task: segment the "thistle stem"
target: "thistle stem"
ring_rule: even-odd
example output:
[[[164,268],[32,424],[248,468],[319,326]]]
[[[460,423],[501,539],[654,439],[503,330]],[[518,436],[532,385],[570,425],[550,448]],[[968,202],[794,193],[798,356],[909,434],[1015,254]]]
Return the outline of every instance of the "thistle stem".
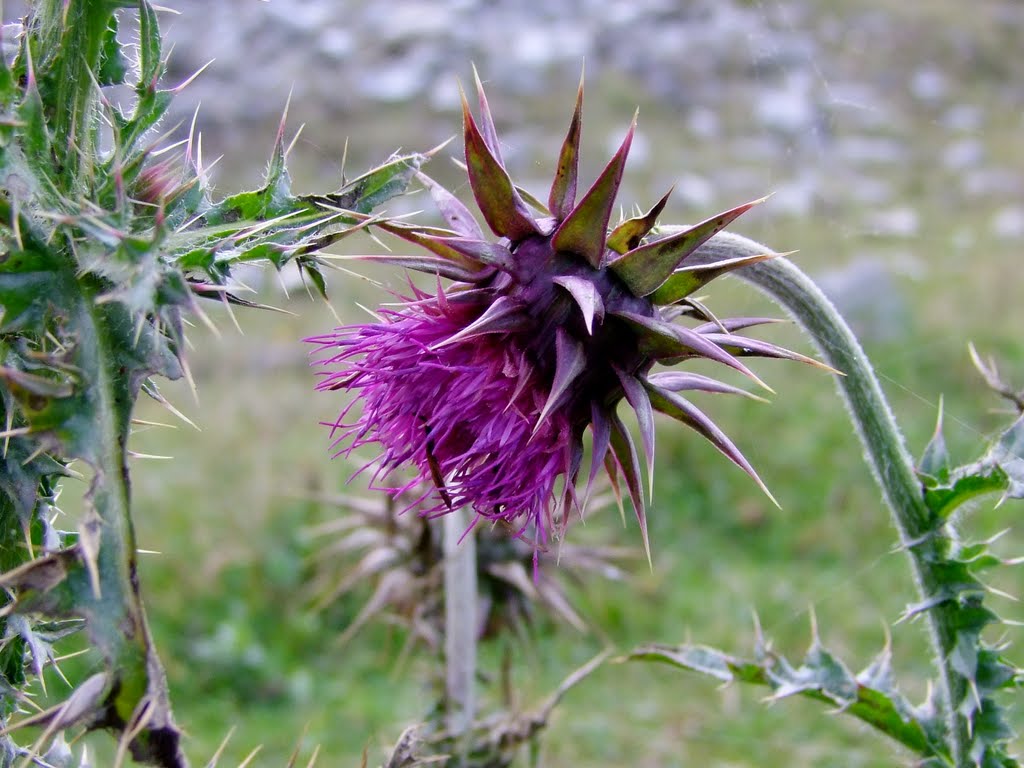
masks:
[[[456,509],[444,516],[443,533],[445,611],[445,655],[447,726],[450,735],[458,739],[469,732],[475,716],[475,685],[477,646],[477,564],[475,531],[467,531],[471,521],[466,509]]]
[[[914,471],[914,464],[869,360],[848,325],[815,283],[791,262],[781,256],[737,270],[734,274],[755,286],[787,311],[813,341],[828,364],[845,374],[835,379],[865,451],[866,458],[887,502],[903,548],[907,552],[921,600],[929,630],[947,722],[947,742],[955,765],[959,768],[972,765],[969,755],[970,738],[967,720],[957,710],[967,691],[967,680],[954,669],[950,658],[956,641],[954,606],[942,588],[939,570],[951,543],[940,522],[933,519],[923,500],[922,487]],[[688,266],[772,252],[770,248],[733,233],[719,233],[688,258]]]

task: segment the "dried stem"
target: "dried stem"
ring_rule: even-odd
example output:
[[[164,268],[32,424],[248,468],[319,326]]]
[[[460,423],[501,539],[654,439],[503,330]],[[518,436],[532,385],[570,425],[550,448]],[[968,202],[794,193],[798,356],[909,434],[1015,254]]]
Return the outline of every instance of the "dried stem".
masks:
[[[447,727],[449,733],[457,738],[470,732],[475,716],[475,685],[477,646],[477,564],[475,531],[466,532],[470,522],[469,513],[464,509],[457,509],[444,516],[443,534],[445,609],[445,652]]]

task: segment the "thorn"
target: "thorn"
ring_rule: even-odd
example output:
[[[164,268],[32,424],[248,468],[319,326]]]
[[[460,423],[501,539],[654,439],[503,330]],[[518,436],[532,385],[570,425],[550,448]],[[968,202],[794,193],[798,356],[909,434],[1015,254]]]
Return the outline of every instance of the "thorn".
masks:
[[[442,142],[433,148],[423,153],[426,157],[431,158],[450,144],[457,136],[453,135]]]
[[[6,457],[7,447],[7,443],[11,437],[17,437],[29,434],[31,431],[31,427],[20,427],[16,428],[9,428],[0,433],[0,437],[3,437],[5,441],[4,450],[4,454]],[[8,413],[8,424],[13,417],[13,413]]]
[[[296,131],[292,139],[284,151],[284,157],[287,159],[306,126],[306,123],[302,123]]]
[[[170,460],[174,458],[171,456],[146,454],[130,450],[126,451],[128,457],[138,459]]]
[[[259,745],[253,749],[239,765],[238,768],[246,768],[251,764],[253,760],[256,756],[262,749],[262,745]]]
[[[343,146],[343,150],[341,160],[341,186],[344,187],[347,182],[345,172],[347,160],[349,144],[349,139],[346,135]]]
[[[228,298],[228,294],[225,292],[221,294],[221,301],[227,313],[239,335],[244,336],[244,332],[238,321],[237,317]]]
[[[197,78],[210,66],[214,63],[215,59],[211,59],[203,65],[194,73],[183,82],[176,87],[171,89],[171,93],[177,95]]]
[[[207,763],[207,768],[214,768],[219,760],[219,759],[226,748],[237,727],[232,725],[216,750],[214,754]]]
[[[294,83],[289,90],[285,105],[280,119],[275,140],[275,148],[283,145],[283,139],[291,100],[294,88]]]

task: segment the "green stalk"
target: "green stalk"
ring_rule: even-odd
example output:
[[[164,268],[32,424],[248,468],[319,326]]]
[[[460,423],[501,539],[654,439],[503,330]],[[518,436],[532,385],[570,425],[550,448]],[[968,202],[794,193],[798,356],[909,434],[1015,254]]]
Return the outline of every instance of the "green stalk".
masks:
[[[117,3],[103,0],[40,0],[34,9],[31,23],[39,26],[39,47],[32,50],[36,69],[41,72],[49,71],[59,73],[47,86],[55,89],[53,96],[45,99],[54,109],[48,120],[55,142],[54,148],[65,191],[71,193],[80,191],[92,170],[87,166],[96,158],[97,129],[95,115],[99,93],[94,78],[98,71],[106,31]],[[61,62],[56,67],[51,60],[58,58]]]
[[[127,451],[131,411],[138,394],[129,378],[119,374],[119,346],[124,344],[123,330],[116,325],[131,322],[128,313],[118,306],[98,303],[99,287],[84,279],[79,282],[82,290],[77,327],[82,330],[78,352],[83,370],[95,377],[90,386],[96,420],[92,443],[94,476],[88,513],[82,523],[80,541],[84,543],[90,534],[95,535],[96,604],[91,610],[102,619],[90,622],[89,629],[92,639],[110,661],[116,680],[109,704],[113,718],[133,727],[145,710],[146,726],[136,732],[131,749],[137,758],[170,768],[184,768],[188,764],[178,745],[179,736],[171,712],[163,667],[154,648],[141,598],[137,570],[136,541],[132,516]],[[86,560],[90,555],[87,543],[82,549]]]
[[[951,657],[956,641],[955,606],[942,587],[941,563],[948,554],[950,540],[925,505],[921,484],[915,473],[913,461],[867,356],[842,316],[811,279],[782,256],[737,270],[735,274],[758,288],[788,312],[813,341],[828,364],[845,374],[835,379],[864,448],[868,462],[888,504],[902,547],[909,557],[932,644],[947,723],[949,749],[957,768],[973,765],[969,755],[970,738],[967,719],[958,713],[958,706],[968,692],[967,680],[953,668]],[[719,233],[688,258],[687,265],[696,265],[772,252],[772,250],[745,237],[729,233]]]

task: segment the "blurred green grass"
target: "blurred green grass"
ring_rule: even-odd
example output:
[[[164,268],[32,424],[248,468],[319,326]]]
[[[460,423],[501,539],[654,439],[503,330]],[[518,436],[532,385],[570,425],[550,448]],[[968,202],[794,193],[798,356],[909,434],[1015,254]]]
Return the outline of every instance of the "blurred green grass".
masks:
[[[430,706],[432,693],[425,684],[435,660],[419,654],[395,670],[404,637],[394,629],[371,625],[343,649],[334,640],[360,607],[354,598],[312,615],[301,593],[311,550],[301,530],[333,513],[306,498],[314,491],[342,488],[350,468],[329,461],[326,431],[316,422],[335,417],[339,400],[315,393],[301,338],[336,325],[328,308],[299,296],[284,304],[295,316],[237,311],[242,336],[216,306],[210,310],[221,337],[198,325],[190,335],[198,404],[183,383],[161,385],[166,395],[202,428],[148,429],[133,436],[133,449],[174,459],[139,461],[132,467],[139,546],[161,553],[142,556],[140,576],[156,641],[165,662],[177,715],[188,734],[188,752],[201,764],[232,727],[235,731],[220,765],[235,765],[258,744],[265,745],[256,765],[283,765],[298,741],[304,756],[321,744],[321,766],[358,765],[366,748],[371,766],[403,729]],[[777,392],[770,405],[723,398],[700,401],[746,453],[783,506],[776,510],[744,476],[699,439],[664,423],[659,437],[655,500],[650,519],[654,569],[638,564],[628,583],[591,585],[577,593],[587,616],[618,650],[646,641],[710,643],[742,655],[753,646],[753,611],[778,649],[798,658],[809,640],[812,610],[825,642],[856,669],[868,663],[913,593],[907,568],[830,378],[806,367],[767,362],[755,368]],[[913,204],[920,217],[920,235],[899,242],[878,237],[853,225],[866,211],[849,206],[796,219],[753,213],[737,228],[782,250],[799,248],[798,263],[815,275],[869,253],[896,258],[907,252],[924,264],[919,277],[896,280],[908,314],[889,339],[866,342],[914,454],[920,453],[934,426],[939,398],[944,399],[948,439],[956,459],[970,461],[1005,417],[989,412],[998,404],[969,364],[967,340],[998,359],[1011,381],[1024,382],[1023,310],[1015,271],[1020,252],[986,234],[993,204],[946,194],[947,180],[932,162],[944,139],[923,114],[912,155],[890,173],[896,199]],[[729,689],[663,667],[609,665],[568,695],[543,743],[548,765],[883,766],[907,759],[882,738],[804,701],[761,705],[758,691]],[[514,679],[523,704],[538,702],[567,673],[604,647],[604,639],[544,624],[529,644],[515,646]],[[714,148],[678,146],[671,112],[644,102],[640,130],[659,151],[657,167],[704,173],[710,180],[731,159]],[[585,157],[604,159],[599,127],[624,124],[641,94],[609,79],[588,103]],[[892,630],[898,676],[905,691],[922,698],[930,670],[922,627],[909,623]],[[970,95],[992,118],[985,140],[989,151],[1020,167],[1019,117],[992,109],[996,95],[980,87]],[[720,314],[779,314],[768,303],[733,281],[709,289],[711,307]],[[384,294],[339,274],[332,282],[334,307],[346,322],[361,318],[355,300],[373,306]],[[613,513],[594,518],[571,535],[640,545],[636,526]],[[982,502],[962,527],[981,538],[1012,524],[1017,505],[995,510],[991,499]],[[563,122],[562,110],[537,101],[521,118]],[[807,351],[795,329],[775,326],[763,337]],[[1021,553],[1024,535],[1013,529],[1000,546],[1005,555]],[[173,423],[173,416],[145,402],[139,417]],[[648,189],[657,170],[626,180],[635,188]],[[111,750],[105,739],[91,739],[100,765]],[[666,221],[708,214],[671,207]],[[1020,620],[1020,608],[994,597],[1001,611]],[[496,671],[499,648],[486,648],[484,660]],[[1020,580],[1010,574],[998,585],[1019,593]],[[769,189],[779,170],[765,167],[762,175]],[[65,506],[73,513],[75,488],[69,483]],[[297,164],[315,163],[298,145]],[[398,288],[401,276],[377,273]]]

